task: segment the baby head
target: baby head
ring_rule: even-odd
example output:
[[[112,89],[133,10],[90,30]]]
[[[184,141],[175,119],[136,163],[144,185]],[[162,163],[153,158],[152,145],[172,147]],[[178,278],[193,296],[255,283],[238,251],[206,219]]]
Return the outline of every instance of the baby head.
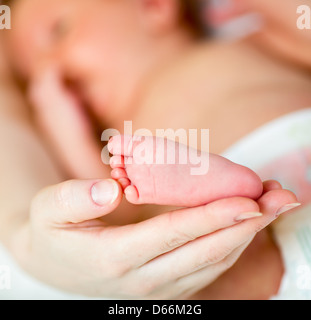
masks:
[[[146,82],[150,74],[191,45],[197,38],[197,33],[189,22],[189,8],[193,6],[194,0],[11,0],[13,26],[10,37],[12,52],[11,56],[18,70],[29,79],[45,64],[54,64],[60,71],[64,80],[73,82],[79,89],[81,95],[97,116],[108,117],[121,112],[134,102],[141,88]]]

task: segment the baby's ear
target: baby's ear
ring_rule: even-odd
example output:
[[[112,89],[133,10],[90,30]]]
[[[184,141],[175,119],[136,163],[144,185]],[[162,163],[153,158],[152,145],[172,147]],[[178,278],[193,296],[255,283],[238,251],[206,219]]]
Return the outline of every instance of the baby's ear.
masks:
[[[164,32],[166,32],[175,27],[179,20],[180,14],[180,7],[179,0],[136,0],[139,7],[139,11],[141,20],[144,27],[148,30],[154,34],[158,34]]]

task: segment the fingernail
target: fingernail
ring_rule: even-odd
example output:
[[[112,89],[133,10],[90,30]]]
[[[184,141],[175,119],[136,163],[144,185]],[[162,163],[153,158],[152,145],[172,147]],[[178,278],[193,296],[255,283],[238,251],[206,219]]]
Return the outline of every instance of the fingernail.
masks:
[[[301,203],[291,203],[293,204],[289,204],[285,205],[278,210],[277,209],[276,215],[277,217],[282,214],[293,209],[298,207],[302,205]]]
[[[236,222],[240,222],[246,220],[248,220],[254,218],[263,216],[263,214],[259,212],[246,212],[248,213],[243,213],[241,214],[237,217],[235,219]]]
[[[119,189],[116,181],[115,181],[111,179],[107,179],[99,182],[94,185],[93,186],[91,190],[91,195],[94,202],[98,205],[102,206],[114,203],[114,202],[117,198],[119,194]]]

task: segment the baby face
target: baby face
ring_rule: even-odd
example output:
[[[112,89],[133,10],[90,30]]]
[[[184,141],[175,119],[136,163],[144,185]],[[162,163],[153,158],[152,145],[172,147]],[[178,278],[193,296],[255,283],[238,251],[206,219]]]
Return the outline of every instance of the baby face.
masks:
[[[78,89],[79,93],[97,116],[108,119],[124,112],[124,108],[134,99],[134,95],[141,83],[143,77],[151,67],[151,60],[149,52],[154,51],[157,40],[151,41],[150,35],[142,25],[145,20],[141,18],[141,3],[149,1],[97,0],[16,0],[12,10],[14,23],[11,40],[13,59],[18,69],[29,79],[35,74],[42,70],[42,66],[53,65],[58,68],[63,80],[72,82]]]

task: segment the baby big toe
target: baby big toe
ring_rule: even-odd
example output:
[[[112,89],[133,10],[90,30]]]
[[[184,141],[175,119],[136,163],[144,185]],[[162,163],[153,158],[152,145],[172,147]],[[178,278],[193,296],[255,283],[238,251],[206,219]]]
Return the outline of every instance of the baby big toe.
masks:
[[[123,168],[125,167],[124,162],[124,157],[122,156],[114,156],[112,157],[111,157],[110,161],[110,165],[112,169],[119,168]]]
[[[114,155],[118,155],[129,156],[129,157],[133,155],[133,151],[137,145],[138,146],[141,143],[142,137],[138,136],[120,135],[116,135],[109,140],[108,145],[108,151]]]

